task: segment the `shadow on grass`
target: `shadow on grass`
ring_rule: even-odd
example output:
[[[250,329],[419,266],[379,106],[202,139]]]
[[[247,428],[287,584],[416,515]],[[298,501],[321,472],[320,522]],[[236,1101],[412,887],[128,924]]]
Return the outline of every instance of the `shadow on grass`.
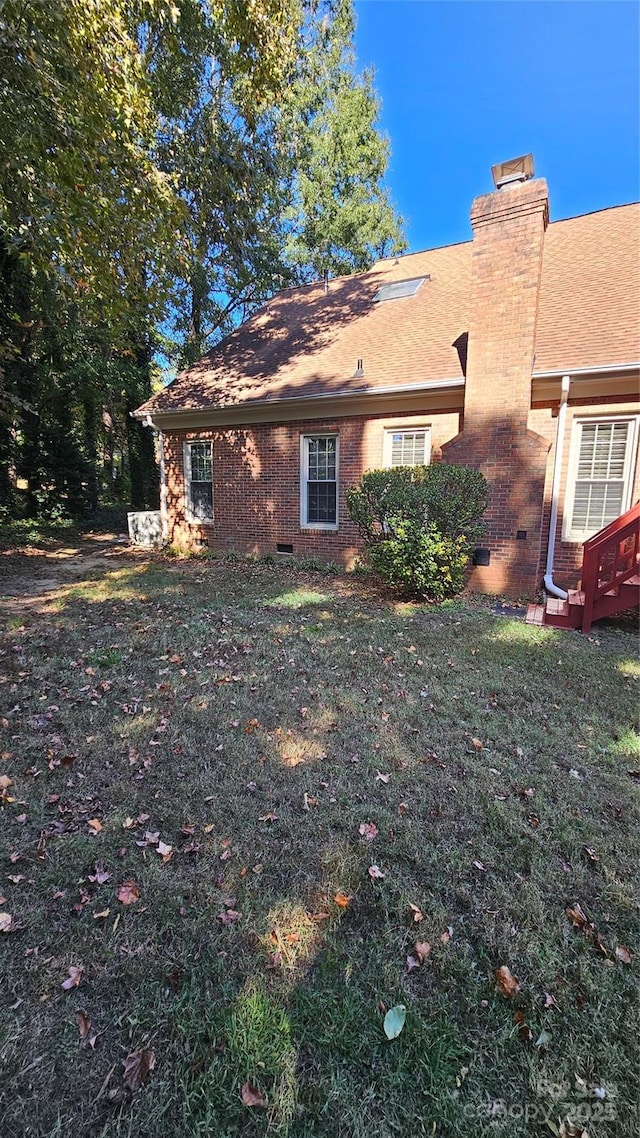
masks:
[[[633,945],[636,934],[631,835],[635,786],[627,771],[634,710],[632,638],[605,632],[599,645],[575,634],[532,629],[479,608],[397,609],[259,567],[182,570],[136,567],[85,583],[63,597],[58,610],[14,633],[6,657],[9,786],[2,845],[7,873],[23,880],[2,882],[19,931],[3,939],[8,994],[4,1032],[4,1134],[32,1134],[177,1135],[383,1136],[398,1134],[529,1135],[525,1104],[570,1117],[576,1105],[574,1076],[618,1089],[617,1121],[600,1125],[601,1134],[632,1134],[632,974],[613,955],[617,944]],[[122,1090],[120,1061],[144,1044],[156,1051],[155,1072],[133,1098]],[[580,901],[608,947],[606,958],[565,917],[565,907]],[[522,983],[515,1004],[496,994],[491,971],[507,963]],[[397,1003],[409,1009],[404,1032],[390,1043],[382,1031],[383,1009]],[[82,1008],[100,1033],[96,1049],[79,1048],[74,1012]],[[248,1080],[268,1096],[267,1110],[245,1108],[239,1090]],[[125,878],[137,881],[141,901],[126,908],[115,901],[115,888]],[[59,986],[71,963],[86,968],[80,988],[67,994]],[[432,945],[422,968],[406,970],[415,940]],[[146,834],[151,830],[173,849],[165,864]],[[527,1043],[512,1015],[520,1010],[534,1038]],[[491,1103],[511,1104],[511,1114],[489,1116]],[[98,860],[112,878],[91,883]],[[364,822],[378,831],[370,842],[359,830]],[[564,1086],[565,1099],[539,1089]]]

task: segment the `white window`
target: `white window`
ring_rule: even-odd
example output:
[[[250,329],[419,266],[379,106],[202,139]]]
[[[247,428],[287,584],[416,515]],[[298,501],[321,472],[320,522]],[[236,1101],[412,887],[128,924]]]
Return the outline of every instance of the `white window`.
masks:
[[[566,540],[583,541],[613,521],[629,507],[631,494],[636,446],[637,420],[633,418],[611,418],[606,420],[584,419],[575,421],[572,441],[563,536]]]
[[[194,522],[213,520],[212,442],[189,442],[184,444],[184,469],[187,519]]]
[[[301,526],[305,528],[324,529],[338,529],[338,436],[334,434],[301,436]]]
[[[383,451],[383,460],[386,467],[425,465],[430,463],[430,428],[421,428],[419,429],[390,429],[385,431]]]

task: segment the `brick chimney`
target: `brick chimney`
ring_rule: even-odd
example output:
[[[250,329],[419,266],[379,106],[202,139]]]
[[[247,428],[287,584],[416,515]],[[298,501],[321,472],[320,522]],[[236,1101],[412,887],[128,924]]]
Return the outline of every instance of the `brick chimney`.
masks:
[[[499,169],[512,168],[504,180],[496,178],[497,190],[474,200],[470,216],[473,230],[470,316],[463,427],[461,434],[443,448],[446,461],[472,466],[482,471],[490,484],[490,505],[485,517],[490,529],[481,544],[490,552],[490,564],[474,569],[469,587],[513,595],[530,594],[536,585],[548,443],[528,429],[535,336],[545,230],[548,223],[548,191],[545,179],[533,179],[524,171],[513,173],[513,163]]]

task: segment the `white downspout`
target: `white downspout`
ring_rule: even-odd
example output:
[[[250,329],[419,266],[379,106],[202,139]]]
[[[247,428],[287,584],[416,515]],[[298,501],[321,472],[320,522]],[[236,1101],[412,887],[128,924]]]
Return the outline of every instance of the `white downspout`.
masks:
[[[158,431],[160,466],[160,507],[161,523],[162,541],[166,544],[168,537],[167,489],[164,440],[162,431]]]
[[[551,509],[546,567],[544,578],[544,587],[547,593],[562,600],[567,600],[568,593],[553,583],[553,563],[554,559],[559,497],[562,468],[562,459],[564,443],[564,435],[567,403],[571,381],[571,376],[566,375],[562,377],[561,399],[558,414],[556,441],[552,487]]]

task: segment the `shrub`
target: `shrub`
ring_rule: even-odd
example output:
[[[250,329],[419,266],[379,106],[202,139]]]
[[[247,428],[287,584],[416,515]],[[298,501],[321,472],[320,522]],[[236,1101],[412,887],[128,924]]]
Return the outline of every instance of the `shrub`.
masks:
[[[464,586],[465,572],[472,546],[485,530],[481,519],[487,504],[488,486],[482,474],[466,467],[439,464],[431,466],[402,467],[366,472],[358,485],[347,491],[347,507],[351,518],[359,528],[369,563],[390,584],[407,592],[439,600],[456,595]]]

